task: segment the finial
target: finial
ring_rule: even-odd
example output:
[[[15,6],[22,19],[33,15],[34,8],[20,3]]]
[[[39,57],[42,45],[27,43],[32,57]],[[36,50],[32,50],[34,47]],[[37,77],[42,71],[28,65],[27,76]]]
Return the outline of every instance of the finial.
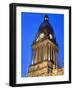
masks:
[[[48,15],[45,15],[44,18],[45,21],[48,21]]]

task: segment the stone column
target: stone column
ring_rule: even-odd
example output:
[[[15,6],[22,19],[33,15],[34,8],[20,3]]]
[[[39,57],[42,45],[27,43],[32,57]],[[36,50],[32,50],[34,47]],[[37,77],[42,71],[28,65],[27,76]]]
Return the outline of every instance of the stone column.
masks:
[[[42,46],[40,47],[41,51],[40,49],[41,54],[41,58],[40,56],[42,62]]]
[[[38,48],[37,48],[33,50],[33,56],[32,59],[33,57],[33,62],[32,63],[34,64],[38,62]]]
[[[42,58],[44,61],[44,46],[42,46]]]
[[[48,59],[47,58],[47,48],[45,44],[44,48],[44,52],[43,50],[44,54],[44,60]]]
[[[58,52],[56,50],[56,66],[58,66]]]
[[[52,47],[50,47],[51,49],[51,61],[52,59]]]
[[[58,58],[57,55],[58,57],[57,53],[58,55],[56,48],[55,50],[55,66],[57,66],[57,62]]]
[[[43,46],[43,61],[45,58],[44,59],[45,56],[45,46]]]
[[[53,46],[52,48],[52,61],[53,59]]]
[[[32,63],[33,65],[34,57],[34,52],[32,48]]]
[[[35,55],[36,57],[35,53],[36,55],[35,49],[33,49],[32,59],[34,60],[32,60],[34,65],[35,62]]]
[[[53,49],[53,59],[55,65],[55,56],[54,47]]]
[[[54,59],[55,69],[56,67],[56,49],[54,49]]]
[[[39,47],[39,61],[41,61],[41,47]]]
[[[41,59],[43,62],[43,46],[41,46]]]
[[[35,63],[37,63],[38,59],[37,61],[38,53],[38,49],[36,47],[36,56]]]
[[[54,63],[53,68],[56,68],[56,63],[55,60],[56,62],[55,54],[56,56],[55,49],[53,47],[53,61]]]
[[[50,46],[49,47],[49,62],[51,58]]]
[[[39,60],[39,48],[37,48],[37,63]]]
[[[47,55],[49,61],[50,59],[50,46],[48,44],[47,51]]]

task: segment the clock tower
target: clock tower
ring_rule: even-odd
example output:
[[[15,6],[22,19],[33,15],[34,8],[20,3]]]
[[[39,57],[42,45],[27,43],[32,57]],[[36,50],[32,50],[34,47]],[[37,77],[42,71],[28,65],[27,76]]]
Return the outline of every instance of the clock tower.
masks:
[[[29,67],[28,74],[28,76],[32,77],[43,76],[48,76],[57,75],[58,73],[57,74],[58,70],[58,45],[54,36],[53,28],[52,27],[49,21],[48,15],[46,15],[45,14],[44,19],[40,26],[39,25],[39,29],[35,39],[33,42],[32,47],[32,63]]]

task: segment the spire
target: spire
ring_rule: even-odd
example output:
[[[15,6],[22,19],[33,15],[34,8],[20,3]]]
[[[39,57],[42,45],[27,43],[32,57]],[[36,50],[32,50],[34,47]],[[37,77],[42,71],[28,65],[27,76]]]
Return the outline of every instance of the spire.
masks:
[[[48,15],[45,15],[44,17],[44,21],[48,21]]]

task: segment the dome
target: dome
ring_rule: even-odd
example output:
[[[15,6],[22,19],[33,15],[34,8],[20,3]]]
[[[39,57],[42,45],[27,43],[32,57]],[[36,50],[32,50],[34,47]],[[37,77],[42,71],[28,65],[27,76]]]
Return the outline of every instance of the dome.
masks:
[[[53,34],[53,29],[50,23],[49,24],[49,20],[48,15],[45,15],[44,20],[41,24],[39,28],[39,33],[44,32],[46,35],[51,33],[53,36],[54,32]]]
[[[37,42],[37,41],[41,40],[45,39],[43,40],[48,39],[52,42],[57,45],[56,38],[55,39],[53,29],[49,21],[48,15],[45,15],[44,18],[43,22],[40,24],[38,32],[35,39],[33,43]]]

